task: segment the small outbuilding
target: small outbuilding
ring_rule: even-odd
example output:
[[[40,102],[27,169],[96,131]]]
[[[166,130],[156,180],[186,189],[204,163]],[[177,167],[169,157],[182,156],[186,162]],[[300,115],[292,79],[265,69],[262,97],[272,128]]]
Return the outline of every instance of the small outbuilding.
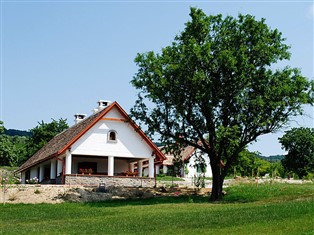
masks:
[[[181,161],[181,168],[175,170],[180,174],[177,176],[188,178],[192,178],[196,177],[200,175],[204,175],[206,177],[212,177],[212,173],[211,169],[210,162],[208,155],[203,153],[197,148],[190,146],[186,146],[181,152],[179,157],[175,158],[173,154],[165,151],[163,147],[159,149],[165,154],[166,160],[162,161],[162,164],[157,165],[156,170],[157,174],[161,173],[166,174],[169,172],[169,169],[173,169],[175,161]]]

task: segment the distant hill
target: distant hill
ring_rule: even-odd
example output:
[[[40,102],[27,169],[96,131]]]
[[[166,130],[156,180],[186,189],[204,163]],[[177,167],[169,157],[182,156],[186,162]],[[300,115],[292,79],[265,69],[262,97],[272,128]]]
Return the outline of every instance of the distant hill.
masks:
[[[264,156],[258,156],[259,158],[269,161],[269,162],[280,161],[286,156],[283,155],[273,155],[268,157]]]
[[[27,131],[18,130],[14,129],[5,129],[4,134],[10,136],[26,136],[28,137],[32,135],[31,132]]]

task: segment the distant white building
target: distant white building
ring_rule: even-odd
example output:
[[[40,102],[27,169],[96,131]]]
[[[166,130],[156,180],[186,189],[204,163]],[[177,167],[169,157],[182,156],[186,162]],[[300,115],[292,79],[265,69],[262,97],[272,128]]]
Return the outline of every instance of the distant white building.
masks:
[[[206,178],[207,177],[212,177],[212,173],[211,169],[210,162],[208,155],[195,148],[191,146],[188,146],[181,151],[180,158],[183,163],[183,168],[178,171],[182,174],[179,175],[182,177],[194,177],[199,175],[200,174],[204,174]],[[167,153],[161,147],[161,151],[165,154],[165,156],[167,159],[163,161],[161,165],[157,165],[156,170],[156,174],[162,173],[166,175],[169,170],[169,168],[173,167],[174,163],[174,158],[173,154]]]

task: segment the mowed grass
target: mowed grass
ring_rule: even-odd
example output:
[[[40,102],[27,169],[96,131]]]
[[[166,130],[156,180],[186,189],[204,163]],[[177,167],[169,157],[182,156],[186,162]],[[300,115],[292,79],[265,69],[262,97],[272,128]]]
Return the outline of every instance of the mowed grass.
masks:
[[[52,205],[48,204],[27,205],[21,204],[16,205],[8,204],[0,206],[0,234],[242,234],[300,234],[307,235],[314,234],[314,184],[299,185],[277,184],[258,185],[252,184],[231,186],[227,190],[227,194],[222,202],[216,203],[208,203],[208,198],[200,196],[178,196],[136,200],[125,200],[89,203],[68,203]]]
[[[163,177],[157,176],[156,179],[158,181],[184,181],[184,179],[176,177],[168,176],[161,176]]]

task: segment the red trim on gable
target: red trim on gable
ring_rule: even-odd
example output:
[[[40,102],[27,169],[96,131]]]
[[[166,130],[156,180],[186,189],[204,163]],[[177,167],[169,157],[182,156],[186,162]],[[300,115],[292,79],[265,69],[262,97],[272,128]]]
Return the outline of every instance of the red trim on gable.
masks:
[[[82,136],[98,122],[101,118],[113,108],[116,103],[117,102],[114,102],[106,108],[99,112],[103,112],[103,114],[99,115],[100,116],[96,119],[80,133],[74,138],[62,149],[57,152],[57,155],[59,155],[63,153],[69,148]]]
[[[102,114],[80,133],[67,144],[64,148],[59,150],[56,155],[58,156],[63,153],[68,149],[81,137],[89,130],[110,111],[115,107],[117,108],[121,115],[125,117],[126,121],[127,121],[131,124],[135,131],[137,131],[139,134],[145,141],[153,150],[153,153],[157,156],[159,160],[166,160],[166,158],[164,155],[157,147],[145,134],[139,127],[129,116],[116,101],[110,105],[106,108],[99,112],[102,112]]]
[[[127,120],[126,119],[114,118],[101,118],[101,120],[115,121],[120,122],[127,122]]]
[[[193,150],[191,150],[190,154],[186,156],[183,160],[184,161],[188,160],[196,150],[194,147]]]
[[[129,116],[122,108],[119,104],[115,102],[117,106],[119,112],[129,120],[129,122],[133,127],[140,135],[150,147],[154,149],[154,153],[151,154],[156,154],[157,157],[159,157],[159,160],[166,160],[166,158],[162,152],[159,149],[146,135],[139,127]]]

